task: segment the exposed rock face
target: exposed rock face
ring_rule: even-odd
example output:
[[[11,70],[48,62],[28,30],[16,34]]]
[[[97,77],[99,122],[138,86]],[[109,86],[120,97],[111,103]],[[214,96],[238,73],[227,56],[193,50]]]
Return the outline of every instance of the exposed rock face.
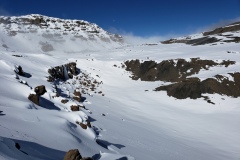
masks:
[[[214,37],[205,36],[205,37],[194,39],[187,39],[189,38],[183,39],[172,39],[160,42],[163,44],[181,43],[189,44],[192,45],[196,46],[199,45],[203,45],[213,43],[218,42],[221,40]]]
[[[126,68],[127,71],[131,71],[133,74],[132,79],[135,80],[139,79],[139,78],[143,81],[152,81],[161,80],[161,81],[178,82],[184,80],[188,76],[195,74],[196,74],[202,69],[208,70],[210,66],[211,67],[219,65],[224,65],[226,66],[231,65],[236,63],[233,61],[224,61],[220,63],[215,62],[211,60],[202,60],[198,58],[191,58],[191,61],[187,61],[183,59],[169,60],[165,60],[159,63],[157,63],[154,61],[145,61],[141,63],[138,59],[136,60],[127,61],[125,62]]]
[[[161,86],[157,88],[156,87],[156,91],[167,91],[167,94],[176,98],[181,99],[189,98],[194,99],[198,98],[203,97],[202,94],[207,93],[212,94],[217,93],[217,94],[230,96],[235,98],[240,96],[240,73],[237,72],[229,74],[233,77],[234,81],[230,81],[227,77],[220,75],[216,75],[215,78],[209,78],[205,80],[201,81],[197,78],[190,78],[177,83],[172,84],[165,86]]]
[[[240,97],[240,72],[233,73],[229,73],[229,75],[234,81],[229,80],[227,76],[217,75],[213,78],[209,78],[202,81],[198,78],[187,78],[187,77],[198,73],[202,69],[208,70],[210,67],[217,66],[222,66],[227,67],[231,65],[235,64],[235,61],[223,61],[219,63],[215,62],[211,60],[203,60],[196,58],[191,58],[191,61],[187,61],[183,59],[169,60],[165,60],[157,64],[155,61],[146,61],[142,63],[138,60],[125,61],[127,71],[131,71],[133,74],[132,79],[135,80],[140,79],[143,81],[156,81],[158,80],[170,82],[178,82],[173,84],[158,87],[154,90],[159,91],[167,91],[167,95],[180,99],[184,99],[189,98],[194,99],[204,97],[208,102],[212,102],[201,94],[207,93],[212,94],[216,93],[221,95],[225,95],[233,97]]]
[[[81,154],[79,153],[78,149],[71,149],[73,150],[69,150],[66,154],[64,158],[64,160],[81,160],[82,158]]]
[[[52,68],[48,70],[48,73],[51,75],[48,77],[48,81],[50,82],[52,82],[56,79],[60,79],[64,81],[68,79],[69,78],[73,78],[73,75],[77,75],[78,73],[76,66],[76,63],[74,62],[72,62],[61,66],[57,66]]]

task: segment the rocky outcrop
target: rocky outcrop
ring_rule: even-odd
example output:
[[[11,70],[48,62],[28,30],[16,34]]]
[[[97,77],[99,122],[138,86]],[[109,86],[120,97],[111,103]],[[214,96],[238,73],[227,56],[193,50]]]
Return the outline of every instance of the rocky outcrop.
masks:
[[[66,154],[64,158],[64,160],[94,160],[90,157],[82,157],[78,149],[71,149],[73,150],[69,150]]]
[[[207,70],[211,67],[216,66],[228,67],[230,65],[234,65],[236,61],[224,60],[221,62],[216,62],[212,60],[202,60],[198,58],[191,58],[191,60],[187,61],[183,59],[165,60],[159,63],[154,61],[150,61],[140,62],[140,60],[133,60],[125,62],[126,70],[132,72],[132,79],[135,80],[139,79],[143,81],[157,81],[176,82],[169,85],[157,87],[154,91],[167,91],[167,95],[180,99],[184,99],[188,98],[195,99],[203,97],[209,102],[211,101],[202,95],[205,93],[212,94],[216,93],[221,95],[225,95],[233,97],[240,97],[240,72],[233,73],[229,73],[227,77],[222,75],[217,75],[213,78],[209,78],[202,81],[198,78],[187,78],[187,77],[198,73],[201,69]],[[232,77],[233,81],[231,81],[228,77]]]
[[[47,92],[44,85],[40,85],[42,86],[38,86],[34,88],[34,90],[36,94],[30,94],[28,97],[29,100],[38,105],[40,105],[39,102],[39,97],[43,95],[43,94]]]
[[[240,72],[235,72],[237,73],[230,73],[229,75],[232,77],[233,81],[229,80],[229,78],[225,76],[219,75],[217,75],[213,78],[208,78],[202,81],[199,80],[201,79],[195,78],[189,78],[180,82],[164,86],[161,86],[155,89],[157,91],[167,91],[167,94],[176,98],[181,99],[189,98],[194,99],[203,97],[202,94],[207,93],[212,94],[216,93],[221,95],[225,95],[233,97],[240,97]]]
[[[217,28],[211,31],[204,32],[200,34],[195,39],[195,36],[187,36],[178,38],[174,38],[160,42],[163,44],[182,43],[188,44],[196,46],[196,45],[215,44],[217,43],[215,42],[223,42],[227,43],[232,42],[238,43],[240,42],[240,38],[237,33],[234,37],[233,34],[227,35],[226,33],[228,32],[235,33],[240,31],[240,22],[235,22],[237,23],[229,24],[229,25]],[[200,35],[200,39],[199,37]]]
[[[233,61],[223,61],[219,63],[215,62],[211,60],[202,60],[198,58],[191,58],[191,60],[187,61],[183,59],[167,60],[161,61],[163,62],[158,63],[154,61],[145,61],[141,63],[139,59],[135,60],[127,61],[125,62],[126,68],[127,71],[131,71],[133,75],[131,78],[134,80],[140,79],[143,81],[156,81],[158,80],[170,82],[178,82],[186,79],[186,77],[191,75],[196,74],[202,69],[208,70],[210,67],[217,66],[227,66],[235,64],[235,62]]]
[[[219,34],[227,32],[231,32],[238,31],[240,30],[240,22],[236,22],[234,23],[227,25],[229,26],[221,27],[217,28],[211,31],[205,32],[203,34],[204,36],[211,35]]]
[[[181,43],[189,44],[194,46],[201,45],[209,44],[213,43],[218,42],[221,40],[214,37],[205,36],[200,38],[194,39],[187,38],[183,39],[172,39],[160,42],[163,44]]]
[[[76,67],[76,63],[74,62],[72,62],[61,66],[57,66],[49,69],[48,72],[51,75],[48,77],[48,81],[51,82],[53,82],[55,79],[59,79],[64,81],[68,79],[69,78],[73,78],[73,74],[74,75],[76,76],[78,73],[78,71]]]
[[[81,160],[82,158],[82,157],[79,151],[77,150],[79,149],[71,149],[73,150],[69,150],[66,154],[64,158],[64,160]]]

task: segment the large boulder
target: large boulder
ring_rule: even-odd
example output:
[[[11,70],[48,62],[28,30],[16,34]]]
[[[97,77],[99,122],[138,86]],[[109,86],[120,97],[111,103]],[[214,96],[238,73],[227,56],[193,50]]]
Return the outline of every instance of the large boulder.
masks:
[[[82,157],[79,151],[77,150],[79,149],[71,149],[73,150],[69,150],[66,154],[64,158],[64,160],[81,160],[82,158]]]
[[[39,96],[35,94],[30,94],[28,97],[29,100],[38,105],[39,105]]]
[[[34,92],[35,90],[36,95],[40,96],[47,92],[44,85],[39,86],[35,87]]]
[[[24,72],[21,66],[19,65],[15,65],[14,68],[15,73],[17,73],[19,75],[23,76],[24,74]]]

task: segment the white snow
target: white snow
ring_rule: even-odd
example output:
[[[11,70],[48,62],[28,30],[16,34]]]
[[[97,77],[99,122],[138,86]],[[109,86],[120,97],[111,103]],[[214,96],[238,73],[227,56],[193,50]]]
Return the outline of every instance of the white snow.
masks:
[[[216,61],[229,60],[236,61],[236,64],[228,67],[221,66],[211,67],[207,70],[201,70],[199,74],[192,76],[203,79],[210,78],[217,74],[232,77],[227,73],[239,72],[240,64],[240,55],[233,53],[227,53],[228,50],[235,51],[240,51],[240,45],[236,43],[226,43],[219,45],[192,46],[183,44],[178,44],[146,46],[122,46],[113,42],[107,47],[101,47],[102,41],[92,42],[81,41],[81,45],[75,41],[67,40],[63,43],[56,43],[49,40],[43,41],[43,37],[33,33],[25,35],[19,33],[13,37],[6,36],[4,28],[0,28],[1,44],[6,44],[9,48],[0,47],[0,112],[0,159],[43,159],[48,160],[63,159],[66,151],[77,148],[84,157],[95,155],[95,159],[110,160],[125,157],[129,159],[145,159],[154,160],[158,159],[185,160],[201,160],[205,159],[218,160],[224,160],[228,159],[239,160],[240,156],[240,99],[216,94],[207,94],[216,105],[209,104],[201,98],[196,100],[190,99],[180,100],[167,96],[166,92],[156,92],[152,90],[167,83],[160,81],[153,82],[133,81],[130,77],[130,73],[121,68],[121,63],[129,59],[152,60],[159,62],[163,60],[182,58],[188,60],[192,58],[208,59]],[[61,97],[51,98],[55,93],[54,86],[47,81],[48,69],[55,66],[62,65],[70,62],[76,62],[79,69],[93,78],[103,82],[97,90],[103,92],[104,96],[91,92],[82,95],[87,99],[82,103],[72,100],[65,104],[60,103]],[[47,92],[41,98],[43,106],[38,106],[29,101],[27,97],[30,93],[34,93],[34,87],[45,84]],[[30,74],[29,78],[18,76],[22,80],[27,82],[28,86],[18,82],[13,71],[15,64],[21,65],[24,71]],[[55,51],[44,53],[37,44],[39,41],[50,42]],[[67,90],[72,92],[77,86],[60,83],[57,87],[62,87],[62,91],[67,94]],[[77,112],[72,112],[69,107],[75,104],[83,104],[88,108]],[[87,118],[91,120],[92,128],[82,129],[75,121],[86,123]],[[20,144],[20,151],[15,146],[16,142]],[[11,55],[22,55],[22,57],[16,57]],[[74,82],[70,78],[67,82]],[[38,29],[37,33],[43,32]],[[28,153],[27,155],[21,151]]]

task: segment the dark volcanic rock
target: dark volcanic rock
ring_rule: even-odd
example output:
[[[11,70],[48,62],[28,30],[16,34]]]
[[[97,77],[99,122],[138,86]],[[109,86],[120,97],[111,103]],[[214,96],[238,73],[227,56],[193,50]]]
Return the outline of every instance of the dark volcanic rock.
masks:
[[[160,42],[163,44],[181,43],[189,44],[192,45],[196,46],[197,45],[201,45],[213,43],[220,41],[222,39],[218,39],[214,37],[205,36],[205,37],[194,39],[184,38],[186,39],[172,39]]]
[[[70,110],[75,111],[79,111],[79,106],[75,106],[73,105],[69,107],[72,109]]]
[[[202,94],[207,93],[212,94],[217,93],[217,94],[230,96],[235,98],[240,96],[240,72],[235,72],[237,73],[231,73],[229,74],[233,77],[234,81],[230,81],[227,77],[220,75],[216,75],[215,78],[209,78],[205,80],[201,81],[197,78],[191,78],[184,80],[180,82],[165,86],[161,86],[155,89],[157,91],[167,91],[167,94],[176,98],[181,99],[189,98],[194,99],[198,98],[203,97]]]
[[[225,27],[220,27],[208,32],[204,32],[203,34],[204,36],[218,34],[228,32],[239,31],[240,29],[240,22],[236,22],[236,23],[231,24]]]
[[[15,143],[15,147],[19,150],[20,150],[20,146],[19,143]]]
[[[14,67],[14,71],[19,75],[23,76],[24,74],[24,72],[21,66],[19,65],[15,65]]]
[[[73,75],[77,75],[78,73],[76,66],[76,63],[74,62],[72,62],[61,66],[57,66],[52,68],[48,70],[48,73],[51,75],[48,77],[48,81],[52,82],[56,79],[60,79],[64,81],[68,79],[69,78],[73,78]]]
[[[221,40],[214,37],[210,37],[206,36],[206,37],[199,38],[197,39],[189,40],[185,43],[187,44],[196,45],[201,45],[213,43],[220,41]]]
[[[159,63],[157,63],[153,61],[144,61],[142,64],[138,59],[136,60],[126,61],[125,63],[127,71],[131,71],[133,74],[132,79],[135,80],[139,79],[139,78],[143,81],[154,81],[159,80],[163,81],[178,82],[183,80],[187,78],[186,77],[191,75],[196,74],[202,69],[206,69],[206,70],[210,67],[218,65],[223,65],[227,66],[236,63],[233,61],[225,61],[221,63],[217,63],[211,60],[202,60],[198,58],[191,58],[191,61],[187,61],[183,59],[169,60],[165,60]]]
[[[70,100],[64,99],[63,99],[62,98],[61,103],[65,104]]]
[[[29,100],[38,105],[39,105],[39,96],[35,94],[30,94],[28,97]]]
[[[39,86],[35,87],[35,89],[34,90],[37,95],[40,96],[47,92],[44,85]]]
[[[81,154],[79,153],[78,149],[71,149],[73,150],[69,150],[66,154],[64,158],[64,160],[81,160],[82,158]]]

